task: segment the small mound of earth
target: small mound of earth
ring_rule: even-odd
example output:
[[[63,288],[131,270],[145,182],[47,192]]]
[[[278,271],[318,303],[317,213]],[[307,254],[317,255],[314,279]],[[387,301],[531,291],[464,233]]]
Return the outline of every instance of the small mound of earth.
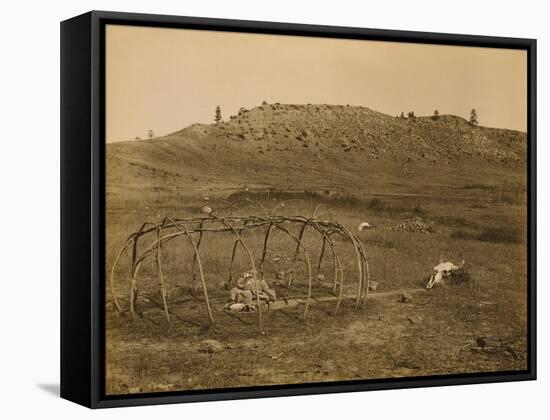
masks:
[[[417,233],[434,233],[435,231],[432,225],[423,221],[420,217],[413,217],[415,218],[408,219],[396,226],[389,229],[392,231],[410,232]]]

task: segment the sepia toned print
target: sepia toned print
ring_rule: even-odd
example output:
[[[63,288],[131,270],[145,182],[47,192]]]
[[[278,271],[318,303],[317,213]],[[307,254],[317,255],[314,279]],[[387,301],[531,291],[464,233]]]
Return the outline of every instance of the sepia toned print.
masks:
[[[526,51],[503,49],[108,25],[106,29],[106,235],[105,392],[112,395],[523,370],[527,368],[527,61]]]

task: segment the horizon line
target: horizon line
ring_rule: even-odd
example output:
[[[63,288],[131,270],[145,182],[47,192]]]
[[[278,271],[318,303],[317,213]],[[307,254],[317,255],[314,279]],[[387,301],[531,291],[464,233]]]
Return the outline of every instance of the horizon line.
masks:
[[[377,113],[393,118],[401,119],[401,115],[394,115],[378,111],[365,105],[340,104],[328,103],[293,103],[269,102],[266,104],[257,105],[251,108],[239,107],[239,109],[244,108],[250,111],[254,110],[262,106],[274,105],[297,106],[326,106],[365,108]],[[211,126],[217,124],[214,122],[202,122],[196,121],[174,131],[171,131],[165,134],[155,135],[151,138],[136,136],[132,139],[120,139],[122,140],[105,139],[105,143],[118,143],[139,141],[152,140],[167,137],[195,125],[200,125]],[[513,128],[490,126],[480,124],[476,124],[477,127],[512,131],[527,134],[527,130],[520,130]],[[449,116],[459,118],[467,122],[469,122],[467,118],[463,116],[454,114],[446,114],[440,112],[439,117]],[[435,115],[422,114],[424,115],[415,115],[415,118],[430,118]],[[222,123],[231,121],[229,117],[238,115],[238,110],[237,113],[231,113],[228,118],[222,119]],[[414,112],[414,110],[407,111],[398,111],[404,114],[405,119],[409,119],[406,112]],[[150,128],[154,133],[154,128]],[[212,108],[215,110],[217,105]]]

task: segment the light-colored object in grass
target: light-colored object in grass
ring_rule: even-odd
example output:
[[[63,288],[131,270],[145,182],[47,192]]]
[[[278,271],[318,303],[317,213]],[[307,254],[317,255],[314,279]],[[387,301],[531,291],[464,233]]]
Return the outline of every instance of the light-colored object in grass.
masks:
[[[369,283],[368,288],[369,286],[369,291],[376,291],[378,286],[378,282],[374,281],[375,280],[370,280]]]
[[[247,306],[243,303],[234,303],[229,306],[229,309],[232,311],[238,311],[236,312],[244,311],[246,307]]]
[[[462,260],[461,266],[457,266],[450,262],[442,262],[435,266],[432,271],[434,271],[426,285],[426,289],[431,289],[436,286],[444,284],[444,279],[452,274],[453,271],[458,270],[464,267],[466,261]]]
[[[358,226],[358,230],[361,231],[372,229],[374,226],[374,225],[368,222],[363,222]]]
[[[201,211],[202,213],[207,214],[212,214],[212,208],[207,206],[202,206]]]

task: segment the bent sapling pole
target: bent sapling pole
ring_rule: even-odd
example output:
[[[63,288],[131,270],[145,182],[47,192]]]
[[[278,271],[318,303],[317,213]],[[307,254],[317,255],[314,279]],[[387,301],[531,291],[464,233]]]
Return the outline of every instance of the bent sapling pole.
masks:
[[[169,264],[162,258],[163,250],[177,238],[186,238],[193,252],[191,267],[192,295],[195,289],[195,271],[197,268],[209,323],[214,324],[213,314],[205,272],[205,268],[199,251],[206,238],[227,234],[233,237],[230,263],[228,286],[233,286],[233,270],[239,246],[244,251],[253,274],[253,280],[257,291],[261,290],[265,274],[266,257],[274,241],[270,241],[274,229],[282,232],[295,244],[292,263],[296,262],[299,253],[303,253],[307,272],[307,293],[302,318],[307,317],[313,294],[313,271],[310,252],[304,242],[305,231],[312,232],[308,237],[308,244],[319,241],[320,249],[315,272],[318,280],[329,246],[331,251],[333,276],[333,292],[336,296],[334,315],[338,313],[343,300],[349,298],[354,300],[355,311],[361,306],[366,307],[367,297],[369,291],[370,273],[365,247],[358,237],[342,224],[326,221],[321,221],[316,218],[320,206],[316,207],[313,217],[275,215],[274,210],[269,212],[262,206],[265,216],[231,216],[218,217],[211,214],[207,215],[182,218],[165,218],[159,223],[144,222],[138,230],[132,233],[122,245],[113,262],[110,273],[110,291],[116,312],[124,312],[124,306],[118,297],[115,285],[117,269],[120,273],[124,266],[120,264],[122,256],[131,248],[129,271],[129,298],[128,309],[133,318],[136,312],[138,288],[138,277],[143,263],[149,258],[156,267],[158,287],[162,300],[162,306],[168,323],[173,322],[170,315],[166,280],[164,276],[164,265]],[[338,252],[345,248],[336,245],[333,239],[334,235],[352,246],[357,274],[355,285],[357,291],[355,297],[346,296],[344,284],[344,271],[348,271],[348,256],[344,260]],[[255,259],[251,244],[243,239],[243,234],[257,229],[262,229],[261,252],[259,260]],[[255,293],[259,330],[263,335],[264,329],[259,293]],[[298,234],[291,233],[292,227],[298,227]],[[149,280],[143,276],[141,283]],[[147,244],[140,248],[141,243]]]

